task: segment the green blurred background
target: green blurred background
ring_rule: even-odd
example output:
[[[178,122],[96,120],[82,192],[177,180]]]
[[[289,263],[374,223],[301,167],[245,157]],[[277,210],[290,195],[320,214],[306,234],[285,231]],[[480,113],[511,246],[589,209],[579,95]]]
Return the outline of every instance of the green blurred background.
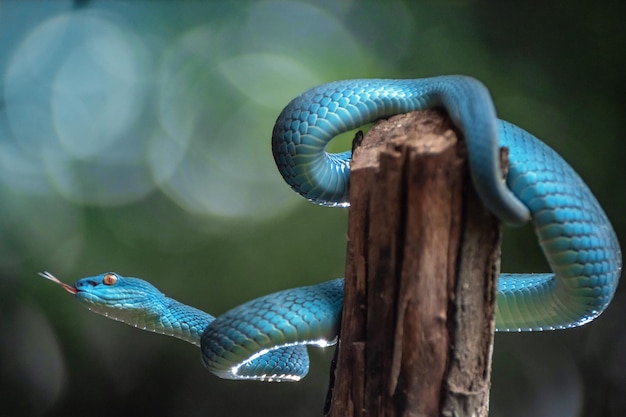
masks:
[[[412,78],[453,73],[473,75],[490,87],[500,116],[530,130],[559,151],[581,173],[604,206],[622,241],[626,241],[623,129],[626,31],[622,27],[626,9],[623,2],[573,2],[397,1],[268,1],[106,2],[102,1],[0,2],[0,417],[145,415],[166,416],[322,416],[333,349],[313,351],[311,374],[300,384],[270,384],[223,381],[202,369],[197,348],[171,338],[142,332],[87,312],[60,289],[35,274],[46,269],[67,282],[106,271],[147,278],[169,295],[216,315],[253,297],[281,289],[343,276],[347,211],[312,206],[287,189],[275,168],[269,146],[274,119],[289,100],[311,86],[336,79],[365,77]],[[491,416],[626,416],[626,295],[622,287],[606,313],[582,329],[531,334],[504,334],[496,336]],[[542,271],[547,268],[529,227],[506,231],[502,262],[504,271]]]

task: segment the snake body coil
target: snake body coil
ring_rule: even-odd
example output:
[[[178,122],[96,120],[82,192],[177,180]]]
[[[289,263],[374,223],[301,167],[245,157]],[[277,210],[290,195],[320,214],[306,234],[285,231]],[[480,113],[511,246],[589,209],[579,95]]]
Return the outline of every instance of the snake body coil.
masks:
[[[324,150],[334,136],[380,118],[435,106],[443,106],[466,140],[472,177],[481,201],[504,222],[520,224],[532,218],[539,242],[552,270],[550,274],[500,274],[495,324],[499,331],[545,330],[573,327],[590,321],[602,312],[613,297],[621,271],[621,255],[618,241],[607,217],[586,185],[567,163],[549,147],[526,131],[497,118],[489,93],[479,81],[463,76],[445,76],[419,80],[350,80],[331,83],[314,88],[292,101],[278,117],[272,137],[273,154],[280,172],[293,189],[314,203],[331,206],[347,206],[350,153],[330,154]],[[237,379],[298,380],[308,372],[308,359],[305,344],[329,345],[336,341],[343,298],[343,280],[339,279],[312,286],[287,290],[246,303],[216,318],[166,297],[145,281],[108,273],[80,280],[67,289],[94,311],[145,329],[177,337],[200,346],[205,366],[220,377]],[[499,146],[509,148],[509,171],[505,182],[500,179]],[[55,280],[49,273],[43,276]]]

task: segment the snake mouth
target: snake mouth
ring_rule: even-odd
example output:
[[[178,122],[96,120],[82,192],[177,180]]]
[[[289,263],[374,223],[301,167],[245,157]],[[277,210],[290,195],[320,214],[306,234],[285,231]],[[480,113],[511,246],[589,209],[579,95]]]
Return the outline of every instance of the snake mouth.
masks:
[[[65,290],[70,293],[70,294],[75,295],[79,292],[75,287],[65,283],[61,281],[54,276],[50,273],[46,271],[43,272],[37,273],[44,278],[45,278],[59,285]]]

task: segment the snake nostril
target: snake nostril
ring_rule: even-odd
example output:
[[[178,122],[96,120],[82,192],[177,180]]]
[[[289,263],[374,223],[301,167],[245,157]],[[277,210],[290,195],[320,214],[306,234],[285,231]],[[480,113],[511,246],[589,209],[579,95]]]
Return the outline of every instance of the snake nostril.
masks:
[[[98,285],[98,283],[94,280],[88,280],[84,279],[76,283],[76,287],[79,288],[84,288],[88,286],[94,287]]]

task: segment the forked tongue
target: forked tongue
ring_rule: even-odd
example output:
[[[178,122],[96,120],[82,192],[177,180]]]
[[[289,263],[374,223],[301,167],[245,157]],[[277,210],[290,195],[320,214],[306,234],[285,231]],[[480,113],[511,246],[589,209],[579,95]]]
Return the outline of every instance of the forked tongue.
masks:
[[[77,293],[77,290],[72,286],[65,283],[61,281],[55,277],[50,273],[46,271],[37,274],[59,285],[68,292],[74,295]]]

